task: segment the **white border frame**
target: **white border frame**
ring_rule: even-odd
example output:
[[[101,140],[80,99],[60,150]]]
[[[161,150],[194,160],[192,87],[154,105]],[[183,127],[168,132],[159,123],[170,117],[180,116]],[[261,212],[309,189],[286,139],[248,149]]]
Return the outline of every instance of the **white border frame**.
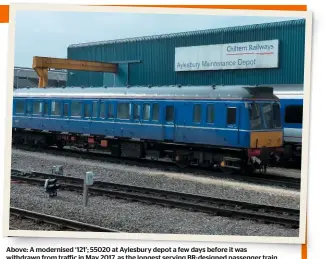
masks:
[[[6,131],[4,174],[4,193],[3,236],[40,237],[77,238],[84,238],[136,240],[171,240],[194,241],[213,241],[236,242],[273,243],[279,243],[300,244],[305,243],[306,229],[307,193],[307,178],[309,154],[310,107],[311,85],[311,58],[312,36],[312,13],[307,11],[287,11],[237,10],[177,8],[129,7],[91,6],[83,5],[51,4],[39,4],[14,4],[10,5],[9,37],[8,52],[8,82],[7,87],[11,90],[13,83],[14,69],[15,17],[16,11],[50,11],[99,12],[149,13],[162,14],[218,15],[221,16],[253,16],[284,17],[298,17],[306,19],[305,50],[304,93],[303,129],[302,140],[303,143],[302,154],[300,206],[300,222],[299,237],[277,237],[233,236],[191,235],[157,234],[109,233],[76,232],[9,230],[9,226],[10,190],[11,148],[12,106],[13,91],[7,90],[7,114],[8,118],[5,129]]]

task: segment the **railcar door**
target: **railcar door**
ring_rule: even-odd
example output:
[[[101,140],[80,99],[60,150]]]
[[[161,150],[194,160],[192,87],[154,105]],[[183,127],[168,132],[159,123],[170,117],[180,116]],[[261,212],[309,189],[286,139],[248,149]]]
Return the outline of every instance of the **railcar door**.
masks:
[[[236,145],[239,144],[240,138],[239,132],[240,126],[239,128],[240,118],[240,106],[235,104],[227,104],[226,123],[226,132],[225,136],[226,144],[230,146]]]
[[[164,140],[167,141],[174,141],[175,125],[175,108],[173,104],[166,104],[165,108],[164,119],[164,126],[163,124],[164,130]]]
[[[69,132],[70,130],[70,124],[69,107],[69,103],[70,102],[67,101],[63,102],[63,112],[62,117],[63,115],[64,120],[62,120],[62,122],[61,127],[62,131]]]

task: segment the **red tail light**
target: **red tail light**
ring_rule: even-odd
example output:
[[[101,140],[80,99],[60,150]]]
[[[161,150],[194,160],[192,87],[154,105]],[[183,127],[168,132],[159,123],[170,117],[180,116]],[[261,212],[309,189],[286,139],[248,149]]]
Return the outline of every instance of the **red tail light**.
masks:
[[[259,156],[261,152],[260,149],[248,149],[248,157],[255,156]]]

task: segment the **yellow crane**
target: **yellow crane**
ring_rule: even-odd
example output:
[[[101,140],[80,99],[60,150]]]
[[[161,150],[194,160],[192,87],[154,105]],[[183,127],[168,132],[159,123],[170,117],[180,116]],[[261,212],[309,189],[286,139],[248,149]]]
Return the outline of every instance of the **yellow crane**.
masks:
[[[48,72],[49,68],[60,69],[78,70],[91,71],[102,72],[117,73],[117,64],[113,63],[109,63],[89,61],[76,60],[59,58],[45,57],[33,56],[33,68],[39,76],[39,80],[38,87],[43,88],[48,85]]]

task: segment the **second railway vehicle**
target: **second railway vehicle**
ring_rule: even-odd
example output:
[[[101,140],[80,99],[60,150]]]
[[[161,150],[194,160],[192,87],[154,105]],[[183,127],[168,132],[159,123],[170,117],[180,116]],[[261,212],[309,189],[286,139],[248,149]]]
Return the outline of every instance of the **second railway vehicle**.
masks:
[[[289,161],[293,161],[297,165],[301,164],[302,138],[302,132],[303,110],[303,91],[297,87],[293,87],[293,89],[282,90],[281,89],[275,89],[275,95],[280,99],[281,109],[281,117],[282,123],[284,130],[284,139],[283,150],[280,162],[285,163]]]
[[[13,142],[43,146],[56,145],[60,148],[67,146],[75,146],[90,149],[104,149],[110,152],[113,156],[156,159],[169,158],[182,167],[190,165],[196,165],[204,167],[220,168],[226,171],[232,170],[238,172],[250,173],[258,169],[266,171],[269,155],[277,152],[283,143],[283,131],[281,119],[279,98],[274,95],[272,87],[237,86],[178,86],[150,87],[85,88],[80,87],[20,89],[14,90],[13,111]]]

